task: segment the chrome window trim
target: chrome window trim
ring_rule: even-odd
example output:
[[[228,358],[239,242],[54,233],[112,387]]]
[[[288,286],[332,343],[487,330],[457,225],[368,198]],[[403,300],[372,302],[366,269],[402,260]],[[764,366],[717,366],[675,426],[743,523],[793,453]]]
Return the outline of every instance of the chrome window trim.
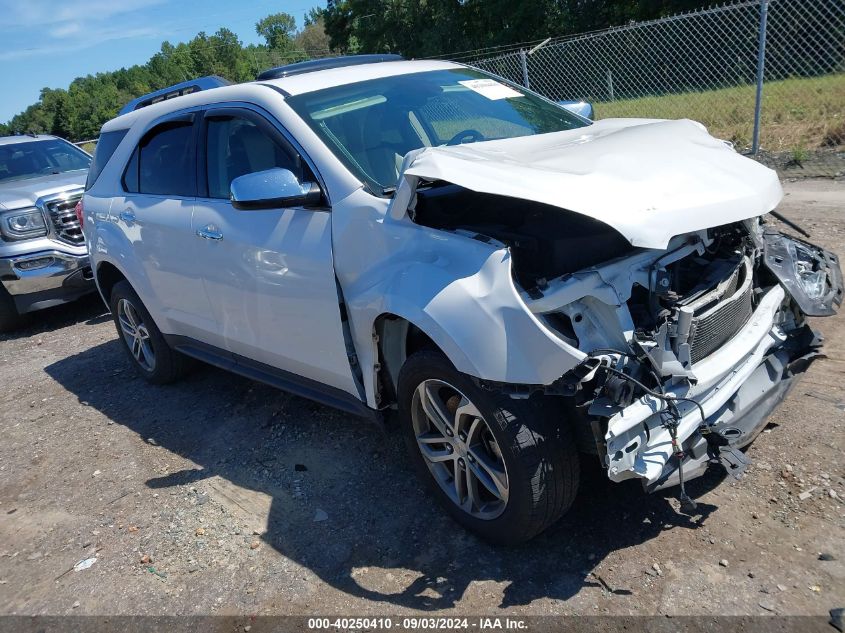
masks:
[[[167,194],[156,194],[133,192],[127,192],[122,190],[120,195],[116,197],[129,198],[136,198],[140,197],[152,199],[165,200],[163,201],[170,200],[193,201],[199,199],[195,196],[169,195]]]

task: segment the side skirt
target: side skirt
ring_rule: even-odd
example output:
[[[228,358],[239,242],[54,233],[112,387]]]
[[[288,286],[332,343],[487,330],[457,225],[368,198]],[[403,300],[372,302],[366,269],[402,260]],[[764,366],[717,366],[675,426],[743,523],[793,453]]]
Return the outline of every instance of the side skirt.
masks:
[[[206,363],[293,394],[366,419],[379,425],[383,424],[382,414],[378,411],[371,409],[363,402],[351,394],[338,389],[278,368],[273,367],[195,340],[188,337],[164,334],[164,338],[171,347],[184,354]]]

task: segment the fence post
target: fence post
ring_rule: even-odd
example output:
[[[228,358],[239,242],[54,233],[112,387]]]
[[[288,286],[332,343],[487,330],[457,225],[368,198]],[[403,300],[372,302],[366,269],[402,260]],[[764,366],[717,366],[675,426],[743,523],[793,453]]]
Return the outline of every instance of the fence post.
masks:
[[[615,99],[613,83],[613,77],[611,69],[607,69],[607,83],[608,89],[609,101],[614,101]]]
[[[520,49],[520,57],[523,79],[523,84],[525,88],[530,89],[529,74],[528,75],[527,55],[525,49]]]
[[[756,155],[759,150],[759,140],[761,120],[763,89],[765,61],[768,9],[769,0],[760,0],[760,13],[759,34],[758,53],[755,108],[752,147],[752,154]]]

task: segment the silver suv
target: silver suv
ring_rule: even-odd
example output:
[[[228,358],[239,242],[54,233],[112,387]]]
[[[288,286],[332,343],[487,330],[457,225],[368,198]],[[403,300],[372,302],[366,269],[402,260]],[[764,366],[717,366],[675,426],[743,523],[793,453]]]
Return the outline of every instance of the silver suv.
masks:
[[[525,541],[551,524],[571,505],[579,485],[579,459],[592,455],[612,480],[639,479],[648,491],[679,484],[682,502],[692,507],[682,483],[714,464],[739,474],[747,461],[742,452],[819,349],[805,317],[833,314],[844,292],[836,256],[775,230],[764,220],[783,197],[776,173],[738,154],[695,122],[611,119],[593,123],[524,88],[456,63],[362,57],[303,63],[265,72],[255,82],[226,86],[212,79],[196,80],[138,99],[103,127],[82,214],[96,280],[132,362],[151,383],[168,383],[183,374],[189,356],[372,419],[397,409],[412,463],[455,519],[493,541]]]
[[[36,310],[71,301],[95,289],[82,232],[75,208],[81,198],[91,158],[88,154],[63,139],[47,135],[0,137],[0,299],[0,332],[12,330],[22,323],[22,315]]]

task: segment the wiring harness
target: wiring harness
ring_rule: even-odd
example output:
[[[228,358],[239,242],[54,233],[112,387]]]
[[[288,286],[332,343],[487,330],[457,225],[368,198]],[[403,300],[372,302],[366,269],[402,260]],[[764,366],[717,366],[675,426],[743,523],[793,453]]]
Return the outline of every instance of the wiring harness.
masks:
[[[650,388],[629,374],[603,364],[597,370],[617,377],[632,384],[645,394],[662,401],[666,404],[665,414],[662,418],[662,425],[669,432],[672,444],[673,456],[677,459],[680,491],[679,499],[682,509],[686,512],[692,512],[696,510],[698,504],[686,493],[683,469],[683,462],[686,456],[678,439],[677,431],[681,418],[677,405],[678,402],[688,402],[695,406],[701,415],[702,423],[702,429],[707,429],[706,415],[702,406],[695,400],[666,393],[661,382],[653,369],[647,368],[659,391]],[[610,354],[614,354],[632,359],[644,367],[644,361],[632,353],[613,349],[596,349],[589,354],[588,358]]]

